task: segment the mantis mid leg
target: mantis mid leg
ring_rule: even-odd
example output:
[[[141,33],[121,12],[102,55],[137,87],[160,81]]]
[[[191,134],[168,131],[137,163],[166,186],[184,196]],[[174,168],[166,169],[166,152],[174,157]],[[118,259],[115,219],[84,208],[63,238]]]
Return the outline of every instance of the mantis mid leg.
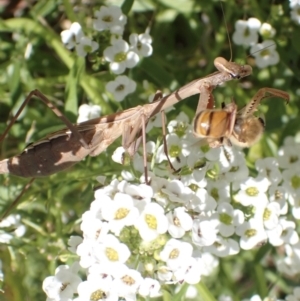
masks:
[[[161,111],[162,128],[163,138],[164,152],[165,154],[170,167],[174,172],[178,172],[173,165],[168,154],[168,149],[166,137],[166,115],[164,110]],[[162,92],[158,90],[155,95],[153,101],[153,102],[158,100],[162,98],[163,97]]]
[[[147,158],[146,141],[146,120],[145,115],[142,108],[136,113],[140,115],[139,116],[135,122],[133,126],[130,124],[125,124],[125,125],[122,136],[122,144],[124,148],[128,153],[131,157],[132,156],[136,153],[141,142],[142,142],[143,148],[143,162],[145,179],[145,183],[149,185],[148,174]],[[140,128],[140,124],[142,125]]]

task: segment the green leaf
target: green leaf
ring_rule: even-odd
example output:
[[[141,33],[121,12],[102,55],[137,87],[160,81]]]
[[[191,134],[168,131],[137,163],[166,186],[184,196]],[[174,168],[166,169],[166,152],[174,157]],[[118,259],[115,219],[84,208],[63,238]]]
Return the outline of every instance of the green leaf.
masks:
[[[128,15],[128,14],[130,11],[134,3],[134,0],[125,0],[121,6],[121,8],[122,12],[126,15]]]
[[[50,13],[55,10],[57,4],[56,2],[58,1],[50,0],[42,0],[44,1],[39,1],[34,5],[30,11],[31,15],[36,18],[37,16],[42,17],[42,16],[44,17],[48,15]]]
[[[78,112],[77,88],[80,81],[81,76],[83,73],[85,69],[85,62],[84,58],[80,57],[78,57],[74,62],[73,66],[70,70],[66,88],[66,94],[65,109],[66,113],[70,114],[77,116]]]
[[[199,281],[201,282],[197,284],[196,287],[198,291],[200,299],[198,300],[212,301],[216,301],[216,300],[213,296],[210,291],[204,283],[203,281]]]
[[[169,87],[172,82],[175,78],[172,76],[159,65],[155,60],[151,58],[148,58],[141,61],[140,68],[141,68],[151,77],[162,87]]]

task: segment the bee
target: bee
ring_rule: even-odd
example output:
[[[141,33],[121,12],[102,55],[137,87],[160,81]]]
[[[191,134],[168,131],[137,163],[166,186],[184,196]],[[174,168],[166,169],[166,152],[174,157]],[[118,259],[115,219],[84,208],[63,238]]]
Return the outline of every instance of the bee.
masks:
[[[239,110],[238,109],[234,101],[226,105],[223,103],[221,109],[207,109],[199,112],[194,119],[194,134],[198,137],[205,138],[210,147],[215,148],[224,145],[230,146],[233,144],[242,148],[249,147],[256,143],[261,137],[264,131],[265,125],[265,121],[260,117],[256,117],[254,113],[261,101],[267,98],[275,96],[285,99],[288,104],[289,100],[289,95],[284,91],[272,88],[261,88],[246,106]]]

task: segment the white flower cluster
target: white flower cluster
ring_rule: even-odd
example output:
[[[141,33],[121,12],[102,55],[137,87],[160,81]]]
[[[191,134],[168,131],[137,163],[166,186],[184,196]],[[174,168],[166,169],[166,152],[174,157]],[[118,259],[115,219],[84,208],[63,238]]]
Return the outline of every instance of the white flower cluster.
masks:
[[[101,107],[98,105],[93,105],[83,104],[79,107],[78,112],[77,124],[91,119],[98,118],[101,114]]]
[[[255,58],[256,65],[260,68],[265,68],[265,67],[278,64],[279,60],[279,55],[276,49],[276,43],[271,38],[275,37],[276,31],[270,24],[266,23],[261,24],[260,20],[256,18],[250,18],[246,21],[242,20],[238,20],[235,24],[235,31],[232,38],[234,43],[238,45],[242,45],[246,47],[251,46],[250,52]],[[265,39],[262,43],[258,43],[259,34]]]
[[[5,244],[9,244],[13,238],[18,237],[23,237],[26,232],[26,226],[21,222],[22,220],[21,216],[18,214],[11,214],[0,222],[0,243]]]
[[[273,257],[280,271],[288,275],[294,275],[300,272],[300,246],[299,237],[296,231],[296,221],[300,219],[300,172],[298,167],[300,160],[300,144],[287,137],[276,158],[269,158],[258,160],[255,165],[255,170],[249,170],[243,153],[235,148],[228,147],[212,149],[202,146],[193,138],[191,126],[182,121],[187,119],[180,113],[181,118],[171,122],[168,127],[171,132],[167,138],[171,161],[180,171],[176,173],[166,172],[165,163],[159,147],[156,157],[150,185],[140,184],[132,184],[127,181],[113,180],[109,185],[95,191],[95,198],[88,211],[83,214],[81,228],[84,238],[72,237],[69,242],[70,250],[78,255],[81,268],[85,269],[87,277],[84,281],[79,280],[75,271],[70,274],[74,267],[62,266],[58,268],[55,275],[44,279],[44,289],[50,300],[72,300],[77,291],[76,301],[105,299],[110,300],[135,300],[138,294],[144,297],[153,297],[159,295],[161,285],[189,283],[194,284],[198,283],[203,275],[210,275],[218,265],[220,258],[238,254],[241,249],[249,250],[267,243],[286,250],[286,256],[277,260]]]
[[[291,19],[295,21],[298,24],[300,24],[300,1],[298,0],[290,0],[289,3],[290,1],[291,15]]]
[[[61,33],[61,37],[62,41],[68,49],[72,49],[75,47],[76,51],[78,55],[83,57],[87,55],[87,54],[95,51],[99,48],[99,44],[84,35],[81,25],[77,22],[73,22],[75,23],[72,23],[70,29],[62,31]]]
[[[99,10],[95,11],[95,17],[93,25],[94,29],[99,32],[108,31],[111,35],[110,46],[103,50],[103,58],[109,63],[110,70],[115,74],[123,74],[127,68],[132,68],[137,65],[141,58],[150,56],[153,50],[151,45],[152,43],[152,39],[148,32],[139,35],[133,32],[129,37],[130,45],[121,37],[124,31],[124,27],[127,22],[127,17],[124,15],[119,7],[111,5],[110,7],[102,6]],[[75,47],[76,51],[79,56],[84,56],[95,51],[99,48],[99,44],[84,35],[80,24],[76,22],[71,25],[70,30],[64,30],[61,34],[62,41],[69,50]],[[113,81],[108,82],[105,89],[112,94],[117,101],[121,101],[129,94],[135,91],[136,87],[136,83],[125,75],[119,76]]]

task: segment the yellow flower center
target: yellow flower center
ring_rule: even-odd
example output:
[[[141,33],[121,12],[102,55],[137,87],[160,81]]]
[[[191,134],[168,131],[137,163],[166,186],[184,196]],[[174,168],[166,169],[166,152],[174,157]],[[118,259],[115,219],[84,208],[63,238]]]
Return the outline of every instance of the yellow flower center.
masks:
[[[118,261],[119,259],[118,252],[112,248],[107,247],[105,251],[105,253],[107,257],[110,261]]]
[[[121,52],[116,54],[115,54],[114,58],[114,62],[120,62],[125,61],[127,57],[127,53],[123,52]]]
[[[174,259],[178,258],[179,254],[179,250],[177,249],[173,249],[170,254],[169,257],[170,259]]]
[[[124,275],[126,276],[122,277],[123,282],[127,285],[131,285],[135,284],[135,280],[131,277],[128,275]]]
[[[93,301],[97,301],[103,299],[107,298],[106,297],[106,295],[103,291],[99,290],[97,290],[90,295],[90,300]]]
[[[257,196],[259,193],[258,189],[255,187],[250,187],[246,189],[246,193],[250,196]]]
[[[298,176],[293,176],[291,180],[291,184],[294,189],[296,189],[300,188],[300,177]]]
[[[127,208],[120,208],[116,211],[114,219],[116,220],[120,220],[124,218],[128,215],[129,211]]]
[[[145,216],[145,220],[149,228],[153,229],[157,229],[157,221],[156,217],[150,214],[146,214]]]
[[[232,217],[226,213],[221,213],[219,216],[221,222],[226,225],[231,225],[232,223]]]
[[[257,231],[258,230],[252,229],[250,229],[246,231],[245,234],[247,237],[252,237],[256,235]]]
[[[263,218],[264,221],[270,220],[269,219],[271,215],[271,211],[270,210],[266,208],[264,211]]]

